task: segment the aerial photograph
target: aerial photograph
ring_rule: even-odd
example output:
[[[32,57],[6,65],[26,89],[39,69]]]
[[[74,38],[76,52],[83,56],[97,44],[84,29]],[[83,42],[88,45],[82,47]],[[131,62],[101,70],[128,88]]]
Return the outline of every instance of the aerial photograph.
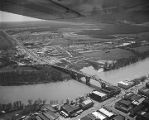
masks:
[[[149,120],[149,0],[0,0],[0,120]]]

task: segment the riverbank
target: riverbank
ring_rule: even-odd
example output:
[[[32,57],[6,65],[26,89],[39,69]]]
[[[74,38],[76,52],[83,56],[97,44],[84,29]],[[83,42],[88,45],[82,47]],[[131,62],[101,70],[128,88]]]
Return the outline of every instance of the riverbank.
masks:
[[[10,86],[27,85],[36,84],[47,83],[60,81],[64,81],[64,80],[69,78],[70,80],[70,76],[68,74],[64,73],[63,72],[56,69],[48,65],[28,65],[24,66],[12,65],[11,66],[7,66],[0,69],[0,85],[3,86]]]
[[[122,67],[133,64],[140,61],[145,59],[149,57],[149,51],[144,51],[146,52],[140,53],[138,52],[137,54],[139,55],[129,57],[127,58],[122,58],[115,61],[117,62],[112,62],[112,64],[110,63],[105,63],[104,66],[104,71],[107,71],[121,68]]]
[[[99,71],[101,72],[99,72],[92,67],[93,66],[85,67],[82,69],[80,70],[83,72],[90,75],[95,75],[104,80],[112,84],[116,84],[115,85],[119,82],[125,80],[130,80],[141,77],[141,76],[145,76],[149,74],[149,58],[147,58],[143,60],[130,65],[128,65],[124,67],[122,67],[118,69],[108,71],[104,72]]]

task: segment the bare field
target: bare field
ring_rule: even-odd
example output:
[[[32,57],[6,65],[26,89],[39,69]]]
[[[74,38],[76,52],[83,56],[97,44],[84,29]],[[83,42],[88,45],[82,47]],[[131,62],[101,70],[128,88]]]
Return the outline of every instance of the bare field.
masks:
[[[113,49],[108,51],[100,51],[96,52],[98,51],[94,52],[84,53],[83,55],[86,57],[94,57],[99,59],[100,60],[115,60],[123,58],[128,58],[132,56],[134,56],[134,54],[126,50],[121,50],[123,49],[115,48],[117,49]]]

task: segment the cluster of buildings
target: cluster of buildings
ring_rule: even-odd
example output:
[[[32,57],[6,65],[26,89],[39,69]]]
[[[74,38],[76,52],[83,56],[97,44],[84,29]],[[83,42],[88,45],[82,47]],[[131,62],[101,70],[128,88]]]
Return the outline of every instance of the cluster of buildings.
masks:
[[[146,86],[138,90],[138,95],[137,93],[129,92],[125,94],[126,95],[120,97],[120,99],[116,100],[113,103],[113,107],[110,109],[106,107],[103,107],[97,110],[92,112],[81,118],[78,120],[127,120],[125,119],[130,120],[129,118],[132,118],[134,120],[149,120],[149,82],[145,84],[147,85]],[[126,90],[145,81],[146,78],[145,77],[141,77],[141,78],[130,81],[122,81],[118,83],[118,87],[119,88],[111,86],[109,87],[106,86],[99,89],[101,90],[93,90],[91,94],[90,92],[90,97],[94,100],[101,102],[120,93],[122,88],[123,89]],[[122,113],[124,114],[121,114]]]
[[[119,87],[126,90],[136,85],[140,84],[140,83],[145,81],[146,80],[146,76],[144,76],[130,81],[128,80],[118,82],[118,87]]]
[[[135,119],[136,120],[149,120],[149,82],[145,84],[147,85],[146,86],[138,90],[138,94],[136,94],[132,92],[130,92],[124,95],[123,98],[116,102],[114,106],[116,109],[130,116],[130,117]]]
[[[89,99],[86,99],[81,102],[77,105],[65,104],[61,107],[60,112],[60,114],[66,118],[69,117],[75,117],[80,114],[84,111],[92,107],[93,107],[94,104],[92,100],[88,98]]]
[[[121,91],[121,89],[115,86],[105,86],[103,87],[98,90],[94,90],[90,93],[90,97],[95,100],[101,102],[114,96],[115,95],[119,94]]]
[[[115,95],[120,93],[121,90],[116,87],[112,86],[104,86],[98,90],[94,90],[90,93],[88,97],[83,97],[79,98],[79,100],[75,102],[67,102],[60,106],[53,108],[49,105],[45,105],[41,107],[41,109],[37,112],[33,114],[32,114],[28,117],[17,119],[20,120],[60,120],[62,116],[62,118],[70,118],[75,117],[79,115],[86,110],[94,106],[94,104],[93,100],[95,100],[99,102],[101,102]],[[100,112],[104,112],[109,114],[108,117],[112,118],[117,116],[115,114],[109,111],[109,113],[106,109],[102,108],[103,109],[98,110],[98,112],[94,112],[93,115],[96,119],[97,118],[100,116],[104,117],[102,118],[107,118],[106,115],[102,115],[102,113],[98,113],[100,110]],[[105,119],[100,119],[103,120],[107,120]],[[85,120],[84,117],[83,120]]]
[[[115,114],[115,113],[108,109],[104,107],[103,107],[99,109],[98,110],[88,114],[88,115],[85,116],[79,119],[80,120],[125,120],[125,117],[120,115]]]
[[[60,105],[54,106],[50,106],[52,105],[46,104],[42,105],[39,110],[29,115],[24,116],[20,116],[16,117],[16,120],[61,120],[63,118],[70,118],[75,117],[79,115],[84,111],[92,107],[93,107],[94,103],[93,102],[90,98],[80,98],[80,101],[78,102],[64,103],[63,105],[59,106]]]

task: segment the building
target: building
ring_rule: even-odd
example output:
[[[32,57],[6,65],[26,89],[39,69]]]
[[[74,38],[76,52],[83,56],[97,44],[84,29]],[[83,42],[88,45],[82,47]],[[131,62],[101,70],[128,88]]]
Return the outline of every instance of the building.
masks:
[[[139,88],[138,93],[143,95],[149,98],[149,88],[145,87],[144,87],[140,89]]]
[[[80,120],[95,120],[96,119],[91,113],[79,119]]]
[[[145,108],[146,107],[142,104],[139,105],[130,110],[130,112],[129,116],[133,117],[137,115],[137,113]]]
[[[122,99],[123,100],[119,100],[119,101],[115,103],[115,108],[123,112],[128,113],[132,108],[133,107],[131,101]]]
[[[107,99],[108,97],[106,93],[99,91],[94,90],[93,92],[92,90],[92,94],[91,92],[90,97],[97,101],[103,101]]]
[[[81,109],[80,106],[77,105],[77,106],[66,104],[65,104],[61,107],[61,111],[66,112],[64,113],[68,114],[69,117],[74,117],[77,111],[79,111]]]
[[[97,119],[102,120],[107,120],[107,116],[106,116],[99,112],[93,112],[92,114],[95,118],[95,120],[99,120]]]
[[[146,98],[138,94],[135,94],[131,92],[126,94],[125,94],[123,99],[126,100],[132,101],[130,102],[135,106],[141,104],[145,99]]]
[[[133,100],[132,103],[134,105],[138,105],[142,104],[142,102],[146,99],[143,97],[137,100]]]
[[[126,81],[122,81],[118,82],[118,86],[121,88],[126,89],[128,89],[134,86],[136,84],[132,81],[124,80]]]
[[[111,119],[116,115],[114,113],[110,111],[105,108],[100,108],[98,111],[103,114],[105,115],[110,119]]]
[[[37,115],[40,119],[45,120],[50,120],[42,114],[41,113]]]
[[[84,101],[80,104],[81,108],[81,109],[85,110],[93,106],[94,104],[92,100],[90,99],[88,99]]]
[[[59,120],[59,116],[51,111],[47,111],[49,112],[43,112],[43,115],[50,120]]]
[[[105,93],[106,93],[108,97],[111,97],[120,93],[121,91],[121,89],[116,86],[104,86],[106,87],[102,87],[100,90]]]

